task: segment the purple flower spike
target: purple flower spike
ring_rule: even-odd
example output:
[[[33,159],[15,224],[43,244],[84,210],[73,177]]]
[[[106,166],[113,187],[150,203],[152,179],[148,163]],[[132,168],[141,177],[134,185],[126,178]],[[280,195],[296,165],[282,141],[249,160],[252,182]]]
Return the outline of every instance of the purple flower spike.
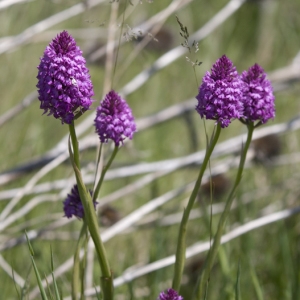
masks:
[[[120,145],[126,137],[132,139],[133,135],[136,131],[136,126],[132,112],[126,101],[122,98],[113,90],[106,95],[104,100],[100,104],[97,109],[97,114],[94,123],[97,132],[102,143],[107,143],[109,139],[113,140],[116,146]]]
[[[39,100],[41,101],[40,108],[49,115],[53,115],[56,119],[61,119],[62,123],[70,124],[73,120],[76,114],[88,110],[92,103],[91,97],[94,96],[93,87],[87,67],[81,51],[73,38],[67,31],[63,31],[54,38],[50,44],[45,48],[44,54],[38,67],[39,72],[37,77],[38,81],[37,85],[39,96]]]
[[[73,216],[78,217],[76,218],[82,219],[84,215],[84,210],[83,205],[80,198],[78,187],[79,186],[75,185],[74,186],[71,191],[71,192],[67,197],[63,203],[64,207],[63,207],[65,214],[65,215],[67,218],[71,218]],[[95,210],[96,208],[97,202],[93,202]]]
[[[270,81],[266,78],[266,74],[263,68],[257,64],[256,64],[248,69],[248,71],[244,71],[241,76],[242,81],[245,83],[243,102],[244,102],[244,119],[254,122],[255,121],[259,121],[262,123],[266,123],[269,119],[273,119],[275,116],[275,107],[274,102],[275,98],[273,94],[273,89]]]
[[[198,105],[196,106],[196,110],[203,119],[204,115],[208,119],[216,120],[216,123],[220,124],[222,128],[226,127],[230,124],[232,119],[238,118],[242,117],[243,105],[241,101],[243,88],[242,88],[243,84],[234,65],[233,64],[230,59],[224,55],[218,59],[211,69],[211,73],[207,72],[203,78],[202,83],[199,89],[199,93],[196,97],[198,101]]]
[[[167,293],[161,292],[163,293],[160,293],[159,298],[156,299],[158,300],[184,300],[184,298],[182,296],[178,295],[178,294],[175,290],[171,289],[169,289],[168,288]]]

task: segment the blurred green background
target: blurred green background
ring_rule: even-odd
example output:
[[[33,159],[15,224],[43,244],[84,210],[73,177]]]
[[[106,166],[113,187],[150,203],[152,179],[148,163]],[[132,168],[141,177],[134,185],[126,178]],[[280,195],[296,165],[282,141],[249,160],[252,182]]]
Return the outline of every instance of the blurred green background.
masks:
[[[295,59],[300,49],[300,1],[260,0],[247,2],[207,37],[199,42],[199,51],[188,56],[193,60],[197,59],[203,63],[195,68],[198,83],[216,59],[225,54],[232,60],[240,72],[259,62],[277,84],[276,101],[276,118],[265,126],[287,122],[299,114],[299,73],[291,79],[292,71],[287,70],[279,80],[276,71],[293,65],[300,71],[300,61]],[[244,235],[223,246],[211,276],[208,299],[234,299],[238,268],[240,264],[240,299],[300,299],[300,218],[296,215],[286,220],[273,223]],[[74,36],[88,62],[95,93],[93,107],[82,118],[95,114],[95,110],[104,93],[105,59],[92,62],[91,54],[105,44],[112,5],[108,0],[92,8],[86,7],[85,11],[53,26],[0,55],[0,90],[1,100],[0,117],[17,105],[29,94],[36,90],[37,66],[46,46],[56,34],[65,29]],[[279,158],[265,155],[259,163],[252,161],[246,170],[238,193],[238,208],[233,210],[227,224],[228,230],[268,213],[295,207],[299,204],[299,149],[299,134],[297,130],[281,134],[266,144],[276,146],[275,154],[286,158],[295,153],[294,159],[278,163]],[[127,67],[130,56],[141,42],[133,37],[120,46],[113,87],[117,91],[164,54],[183,43],[175,14],[191,34],[200,28],[229,2],[222,0],[195,0],[169,16],[157,37],[157,41],[153,41],[149,31],[143,33],[150,42]],[[152,162],[184,156],[205,148],[205,134],[203,122],[193,109],[190,114],[186,114],[138,132],[131,141],[120,150],[113,167],[117,167],[146,162]],[[52,148],[68,133],[68,127],[52,117],[42,116],[38,99],[0,127],[0,171],[6,172],[39,157]],[[155,74],[141,87],[126,97],[137,120],[194,97],[198,92],[193,68],[184,55]],[[133,265],[144,264],[163,258],[175,252],[178,225],[160,227],[156,221],[148,226],[136,226],[134,231],[115,237],[106,244],[115,277],[121,275],[123,271]],[[0,47],[12,37],[21,34],[30,26],[82,2],[55,0],[36,0],[12,5],[0,10]],[[121,198],[111,205],[123,217],[150,200],[194,180],[198,172],[198,166],[190,166],[158,179],[135,193]],[[42,274],[48,274],[50,270],[50,244],[53,250],[56,267],[72,256],[76,241],[69,233],[80,231],[80,222],[76,221],[54,231],[69,234],[69,238],[38,238],[32,241],[36,262]],[[55,216],[63,217],[62,204],[66,192],[59,194],[59,201],[40,204],[0,233],[0,244],[22,236],[25,230],[40,229],[50,223],[51,219],[40,222],[45,217]],[[171,285],[173,267],[171,266],[137,279],[116,289],[116,299],[155,299],[160,292]],[[172,1],[142,1],[132,0],[132,12],[125,22],[124,31],[139,36],[139,25],[169,6]],[[22,243],[14,247],[2,251],[1,255],[27,282],[29,292],[37,285],[26,244]],[[186,273],[181,293],[188,300],[206,254],[202,254],[187,261]],[[199,241],[209,240],[208,216],[190,221],[187,246]],[[17,299],[14,283],[7,273],[0,269],[0,299]],[[72,177],[71,163],[66,162],[42,178],[39,183]],[[184,194],[158,209],[158,217],[182,211],[188,194]],[[141,177],[135,176],[106,182],[100,196],[106,195]],[[245,128],[236,120],[222,132],[220,142],[246,132]],[[0,186],[3,191],[24,186],[38,169]],[[70,271],[57,280],[64,296],[70,295]],[[127,1],[119,0],[118,20],[113,24],[119,39],[123,12]],[[87,167],[95,161],[96,149],[92,148],[82,153],[83,164]],[[13,211],[21,208],[34,196],[24,196]],[[194,207],[203,209],[210,202],[200,195],[201,201]],[[231,184],[236,172],[234,168],[225,174]],[[10,199],[0,199],[0,212],[9,203]],[[225,187],[218,200],[216,196],[213,202],[222,202],[227,191]],[[212,132],[214,121],[206,122],[208,134]],[[245,196],[253,200],[246,204],[241,204]],[[218,215],[213,217],[213,229],[217,225]],[[92,123],[85,135],[94,133]],[[195,130],[195,135],[190,135],[191,127]],[[95,267],[95,279],[100,271]],[[54,189],[53,194],[60,193]]]

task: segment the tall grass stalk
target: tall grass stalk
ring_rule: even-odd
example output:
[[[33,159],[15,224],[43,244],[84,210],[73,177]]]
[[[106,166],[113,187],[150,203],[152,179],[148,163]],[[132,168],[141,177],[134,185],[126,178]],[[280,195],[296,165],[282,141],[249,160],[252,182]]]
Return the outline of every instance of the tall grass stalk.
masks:
[[[242,178],[242,175],[246,159],[246,156],[251,142],[254,129],[254,125],[252,121],[247,124],[248,133],[246,142],[242,150],[239,166],[235,182],[231,191],[227,199],[225,207],[218,224],[218,228],[214,238],[213,244],[208,254],[200,280],[200,282],[197,294],[197,299],[203,299],[201,298],[204,293],[205,287],[207,286],[210,276],[211,270],[215,260],[220,244],[221,239],[224,229],[230,210],[233,201],[236,195],[236,192]]]
[[[74,256],[74,264],[72,278],[72,299],[74,300],[78,299],[78,295],[80,284],[80,251],[85,239],[86,239],[87,231],[87,225],[85,220],[83,220],[83,223],[77,243]]]
[[[220,123],[216,125],[216,130],[207,149],[203,162],[200,169],[198,177],[191,195],[189,199],[188,204],[184,211],[179,231],[177,242],[176,258],[174,270],[174,274],[172,288],[175,290],[179,291],[185,261],[186,241],[186,234],[189,217],[191,211],[198,194],[201,184],[203,175],[205,171],[211,155],[218,140],[220,135],[221,129]]]

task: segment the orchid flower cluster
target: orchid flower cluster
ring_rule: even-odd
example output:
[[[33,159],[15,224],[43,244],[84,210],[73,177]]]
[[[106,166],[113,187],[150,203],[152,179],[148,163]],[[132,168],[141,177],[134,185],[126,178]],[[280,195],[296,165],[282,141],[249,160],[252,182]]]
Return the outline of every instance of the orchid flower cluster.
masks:
[[[211,69],[211,73],[207,72],[203,79],[202,83],[199,89],[199,93],[196,97],[198,101],[198,105],[196,107],[196,111],[203,117],[214,120],[221,125],[221,128],[228,127],[232,120],[239,119],[244,122],[253,122],[258,121],[262,124],[275,117],[274,95],[270,81],[266,78],[266,74],[261,66],[255,64],[246,71],[239,75],[235,67],[229,58],[224,55],[218,59]]]
[[[78,263],[78,254],[87,231],[93,240],[102,274],[100,284],[104,300],[113,300],[113,279],[99,230],[95,211],[97,203],[97,198],[106,172],[118,151],[126,138],[132,139],[137,130],[132,111],[126,101],[115,91],[111,90],[97,108],[94,125],[101,144],[111,141],[115,144],[115,149],[110,159],[101,172],[100,178],[93,191],[88,191],[84,183],[80,169],[79,148],[74,123],[83,113],[90,109],[93,102],[93,87],[87,67],[81,51],[73,38],[67,31],[63,31],[55,37],[45,50],[38,69],[37,84],[40,103],[40,108],[44,110],[44,114],[52,115],[62,123],[68,124],[70,132],[69,151],[77,183],[68,195],[63,204],[65,216],[69,218],[74,216],[84,221],[76,252],[74,256],[74,271]],[[220,221],[213,245],[208,255],[206,267],[201,275],[199,293],[202,293],[203,286],[207,280],[220,243],[221,234],[237,187],[240,181],[247,151],[251,141],[253,129],[275,117],[274,97],[271,84],[266,78],[266,74],[260,66],[256,64],[240,75],[229,58],[223,55],[205,75],[196,98],[198,102],[196,110],[202,118],[216,120],[216,129],[208,147],[195,187],[183,215],[178,238],[174,276],[172,288],[159,294],[157,300],[184,300],[178,293],[180,286],[185,257],[185,234],[190,212],[201,184],[202,177],[210,157],[216,144],[222,128],[227,128],[234,119],[238,119],[248,127],[248,137],[241,155],[241,161],[237,178],[232,191],[228,198],[226,207]],[[77,299],[80,283],[78,272],[74,272],[72,286],[72,299]]]
[[[111,140],[115,144],[115,149],[109,161],[101,172],[100,178],[93,191],[88,191],[84,183],[80,169],[79,151],[74,122],[78,118],[92,106],[93,87],[87,67],[81,51],[74,39],[67,31],[63,31],[55,37],[45,50],[38,68],[37,85],[41,109],[46,113],[69,125],[71,144],[69,141],[69,149],[71,161],[73,166],[77,183],[68,195],[63,204],[64,213],[67,218],[76,217],[83,220],[83,225],[74,258],[74,269],[78,270],[79,258],[79,252],[88,230],[94,242],[102,275],[100,282],[104,300],[113,299],[113,280],[106,254],[100,235],[95,211],[97,203],[97,198],[106,172],[126,138],[132,139],[134,134],[137,130],[132,112],[125,99],[112,89],[98,107],[94,123],[95,128],[100,140],[102,150],[102,144]],[[78,272],[73,271],[72,298],[77,299],[81,277]]]
[[[246,125],[248,130],[247,139],[242,149],[238,170],[234,184],[226,202],[225,208],[219,221],[217,230],[214,237],[213,243],[207,255],[205,265],[201,272],[198,282],[199,284],[196,288],[199,300],[203,296],[210,277],[210,273],[217,254],[225,224],[230,211],[232,203],[241,180],[247,153],[251,142],[254,129],[275,117],[275,108],[273,90],[270,81],[266,78],[266,74],[261,66],[255,64],[245,71],[240,76],[231,60],[224,55],[218,59],[212,67],[211,72],[206,73],[199,88],[199,92],[196,98],[198,102],[196,110],[202,118],[216,121],[216,129],[207,148],[205,156],[199,172],[198,178],[195,185],[187,206],[184,211],[179,231],[177,246],[175,268],[172,287],[176,290],[180,290],[181,279],[183,271],[185,259],[185,251],[186,229],[190,213],[200,188],[203,175],[215,146],[217,142],[222,128],[226,128],[236,118]]]

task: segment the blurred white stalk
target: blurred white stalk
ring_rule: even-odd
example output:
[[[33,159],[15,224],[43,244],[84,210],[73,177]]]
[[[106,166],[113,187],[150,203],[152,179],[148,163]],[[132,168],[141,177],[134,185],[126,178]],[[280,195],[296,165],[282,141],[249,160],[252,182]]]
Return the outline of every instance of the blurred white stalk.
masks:
[[[19,202],[25,194],[33,188],[38,181],[52,170],[58,166],[70,156],[67,152],[63,153],[51,162],[45,166],[31,178],[25,186],[21,189],[20,189],[16,195],[7,205],[2,211],[0,217],[0,222],[3,222],[11,211]]]
[[[290,217],[296,214],[300,213],[300,207],[295,207],[297,208],[283,210],[251,221],[236,228],[226,234],[222,236],[221,243],[222,245],[238,237],[251,231],[262,227],[267,225]],[[116,287],[124,284],[144,275],[171,265],[175,263],[175,254],[165,258],[154,262],[144,266],[136,268],[134,271],[131,266],[130,271],[126,271],[119,277],[114,280],[114,286]],[[186,257],[189,258],[206,251],[210,249],[211,245],[211,241],[204,242],[198,242],[191,246],[186,249]],[[95,287],[92,289],[86,290],[85,295],[88,296],[95,295]],[[70,297],[65,297],[64,300],[70,300]],[[99,285],[96,289],[99,291]]]
[[[0,45],[0,55],[22,44],[29,42],[32,37],[39,33],[44,31],[49,28],[64,21],[81,13],[85,11],[87,7],[84,3],[80,3],[73,6],[50,17],[39,22],[28,28],[21,33],[10,39],[3,41]],[[91,8],[100,4],[106,2],[106,0],[91,0],[87,2],[88,7]]]
[[[36,0],[3,0],[1,1],[0,2],[0,10],[2,10],[10,6],[17,4],[31,2]]]
[[[6,261],[0,253],[0,266],[7,274],[9,276],[13,279],[15,283],[21,287],[24,287],[25,281],[19,274],[14,271],[13,270],[13,269]]]

